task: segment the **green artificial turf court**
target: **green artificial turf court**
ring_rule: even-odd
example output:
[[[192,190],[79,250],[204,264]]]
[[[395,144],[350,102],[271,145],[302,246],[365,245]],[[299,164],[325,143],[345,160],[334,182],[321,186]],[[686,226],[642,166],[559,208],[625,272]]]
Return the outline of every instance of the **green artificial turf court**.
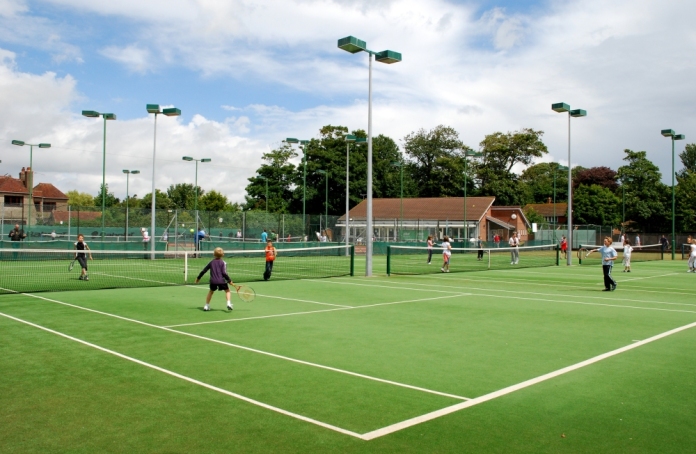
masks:
[[[686,273],[685,262],[662,261],[635,263],[631,274],[617,273],[618,291],[604,293],[599,266],[515,268],[473,272],[386,277],[384,257],[375,257],[373,278],[358,277],[251,282],[257,300],[246,304],[233,295],[234,311],[227,311],[222,293],[214,294],[211,312],[202,311],[207,285],[0,295],[0,452],[678,452],[689,452],[695,443],[696,389],[696,300],[692,297],[696,276]],[[357,274],[365,264],[356,263]]]

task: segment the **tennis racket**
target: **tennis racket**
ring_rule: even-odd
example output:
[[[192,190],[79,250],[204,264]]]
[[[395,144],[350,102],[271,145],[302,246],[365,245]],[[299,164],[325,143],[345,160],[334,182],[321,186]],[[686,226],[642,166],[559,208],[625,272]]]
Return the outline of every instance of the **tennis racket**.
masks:
[[[231,284],[235,287],[237,294],[242,301],[246,302],[250,302],[254,300],[256,295],[254,290],[250,287],[243,285],[239,285]]]
[[[71,271],[73,270],[75,263],[77,259],[75,257],[70,263],[68,267],[68,270]]]

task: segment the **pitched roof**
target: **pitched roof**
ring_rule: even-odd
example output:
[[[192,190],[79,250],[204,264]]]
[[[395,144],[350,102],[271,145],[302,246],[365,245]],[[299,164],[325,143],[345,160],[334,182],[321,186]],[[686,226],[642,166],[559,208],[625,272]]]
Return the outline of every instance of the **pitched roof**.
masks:
[[[464,197],[445,197],[441,198],[403,198],[403,219],[451,220],[462,220],[464,216]],[[373,198],[373,219],[395,219],[401,217],[401,198]],[[467,208],[466,213],[467,220],[478,221],[483,217],[495,200],[495,197],[466,197]],[[348,212],[351,218],[362,219],[366,218],[367,200],[363,201]],[[345,215],[338,219],[345,220]]]
[[[567,211],[567,203],[542,203],[540,204],[528,204],[522,209],[525,210],[532,209],[541,216],[550,217],[554,216],[554,204],[556,217],[565,216]]]
[[[101,218],[101,212],[81,211],[62,211],[52,210],[52,216],[55,222],[59,222],[61,221],[66,222],[70,219],[77,219],[79,213],[79,219],[84,221],[89,220],[93,220]]]
[[[54,199],[59,199],[68,200],[68,197],[52,184],[50,183],[40,183],[34,187],[34,196],[39,197]]]
[[[29,192],[27,188],[24,185],[21,180],[6,175],[4,176],[0,176],[0,193],[28,194]]]
[[[523,211],[521,207],[517,206],[493,206],[491,210],[491,215],[498,220],[508,223],[512,225],[516,225],[517,223],[515,219],[519,213],[525,225],[530,226],[530,224]],[[515,218],[512,218],[514,214]]]

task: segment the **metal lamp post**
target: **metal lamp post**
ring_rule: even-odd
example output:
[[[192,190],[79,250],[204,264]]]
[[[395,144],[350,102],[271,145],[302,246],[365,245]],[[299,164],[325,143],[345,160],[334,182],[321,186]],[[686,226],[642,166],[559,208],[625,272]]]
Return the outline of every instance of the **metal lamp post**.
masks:
[[[29,205],[27,223],[27,236],[29,236],[31,225],[30,218],[31,220],[31,209],[34,204],[33,197],[33,188],[34,184],[33,177],[33,147],[36,146],[39,148],[50,148],[51,144],[48,143],[30,144],[23,141],[16,140],[12,140],[12,145],[23,146],[30,146],[30,161],[29,168],[32,173],[32,180],[29,185]]]
[[[554,232],[557,223],[556,208],[556,187],[557,171],[567,171],[568,167],[557,164],[559,163],[554,163],[553,190],[553,218]],[[555,232],[554,237],[555,239]]]
[[[399,241],[403,241],[402,233],[403,231],[403,173],[404,161],[397,161],[395,162],[391,162],[392,166],[398,167],[400,170],[400,223],[398,239]]]
[[[103,152],[102,175],[102,222],[101,235],[102,241],[104,241],[105,221],[105,203],[106,195],[105,172],[106,150],[106,120],[116,120],[116,115],[112,113],[100,113],[95,111],[83,110],[82,115],[86,117],[93,118],[103,117]]]
[[[675,260],[676,239],[675,230],[675,207],[676,209],[675,200],[675,143],[674,145],[675,140],[681,140],[685,139],[685,135],[681,134],[676,134],[674,130],[670,129],[661,130],[661,134],[666,137],[670,137],[672,145],[672,260]]]
[[[328,226],[328,183],[329,175],[328,171],[322,170],[317,170],[318,175],[319,174],[323,174],[325,177],[325,230]]]
[[[198,162],[205,163],[213,161],[209,158],[195,159],[193,157],[185,156],[181,160],[188,161],[195,161],[195,177],[194,190],[195,190],[194,209],[196,218],[195,225],[196,225],[194,234],[197,235],[198,233],[198,219],[199,219],[197,206],[198,194],[197,176],[198,170]]]
[[[157,117],[160,113],[170,117],[181,115],[181,110],[174,107],[161,110],[159,104],[147,104],[146,109],[148,113],[154,114],[154,130],[153,153],[152,176],[151,210],[151,259],[155,260],[155,234],[156,224],[155,220],[156,208],[155,169],[156,171],[156,148],[157,126]]]
[[[468,157],[473,157],[475,158],[483,156],[483,153],[475,152],[471,150],[467,150],[464,154],[465,171],[464,172],[465,181],[464,182],[464,219],[463,223],[465,240],[469,239],[468,229],[467,206],[468,167]],[[466,242],[464,246],[466,248]]]
[[[125,170],[124,168],[123,173],[127,175],[127,185],[126,208],[126,214],[125,235],[125,239],[127,242],[128,238],[129,215],[129,178],[131,174],[140,174],[140,170]]]
[[[348,134],[344,134],[344,139],[346,142],[347,149],[346,152],[346,201],[345,228],[346,236],[345,234],[346,251],[346,255],[350,255],[348,248],[350,241],[349,210],[350,212],[349,203],[349,159],[350,143],[354,142],[356,144],[367,144],[367,138],[358,138],[354,135]]]
[[[366,42],[358,39],[352,36],[349,36],[338,40],[338,47],[350,53],[367,52],[369,64],[368,89],[368,134],[367,141],[368,145],[367,162],[367,202],[366,225],[366,276],[372,276],[372,264],[373,248],[372,237],[373,233],[372,192],[372,60],[373,54],[378,62],[390,64],[402,61],[402,54],[389,50],[378,52],[370,51],[366,46]]]
[[[292,144],[300,144],[299,148],[303,151],[303,156],[302,160],[303,164],[303,229],[302,227],[303,234],[303,238],[306,233],[306,175],[307,157],[306,148],[310,141],[308,140],[299,140],[295,138],[287,138],[284,142]]]
[[[572,215],[572,172],[571,149],[571,117],[583,117],[587,115],[586,111],[582,109],[577,109],[571,110],[568,104],[562,102],[552,104],[552,110],[559,113],[568,112],[568,203],[568,217],[568,243],[571,251],[573,246]],[[572,254],[567,254],[567,265],[572,266]]]

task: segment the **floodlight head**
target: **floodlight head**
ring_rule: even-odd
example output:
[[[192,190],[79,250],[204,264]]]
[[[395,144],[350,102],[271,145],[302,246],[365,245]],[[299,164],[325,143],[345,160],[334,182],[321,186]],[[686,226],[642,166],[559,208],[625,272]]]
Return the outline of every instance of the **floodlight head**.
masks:
[[[363,137],[359,137],[355,139],[356,144],[363,144],[367,143],[367,138]]]
[[[266,177],[262,175],[258,175],[257,178],[265,180],[267,180],[267,178]]]
[[[105,120],[116,120],[117,118],[116,114],[110,113],[104,113],[102,115]]]
[[[99,112],[95,111],[87,110],[83,110],[82,113],[82,115],[86,117],[95,118],[100,116]]]
[[[11,144],[19,146],[24,146],[26,142],[17,140],[12,140]]]
[[[586,110],[580,109],[574,109],[569,112],[571,117],[582,117],[587,116],[587,114]]]
[[[358,39],[352,36],[349,36],[338,40],[338,47],[341,49],[351,53],[355,53],[367,50],[366,42]]]
[[[375,60],[382,63],[391,64],[403,61],[401,53],[396,52],[389,50],[385,50],[375,54]]]
[[[167,116],[180,116],[181,114],[181,110],[177,108],[167,108],[163,109],[162,113]]]
[[[356,140],[356,139],[355,135],[347,134],[344,136],[344,140],[347,142],[355,142]]]
[[[480,152],[476,152],[472,150],[467,150],[464,154],[468,157],[482,157],[483,155],[484,154]]]
[[[288,143],[294,144],[295,143],[299,143],[299,140],[295,138],[286,138],[285,142]]]
[[[677,134],[673,136],[674,141],[675,140],[683,140],[685,139],[685,135],[681,134]]]
[[[560,103],[556,103],[552,104],[552,110],[559,113],[566,112],[570,110],[570,106],[567,104],[562,102]]]
[[[184,156],[183,158],[182,156],[182,160],[188,161],[192,161],[194,160],[193,158],[188,156]]]
[[[47,143],[41,143],[37,146],[40,148],[51,148],[51,144]]]
[[[157,114],[161,113],[160,110],[160,106],[157,104],[147,104],[146,107],[147,112],[150,113]]]
[[[135,170],[131,171],[131,174],[140,174],[140,171],[138,170]]]
[[[326,174],[327,172],[325,170],[319,169],[316,172],[316,173],[321,174]]]
[[[125,174],[131,173],[130,172],[130,171],[125,169],[121,171]]]
[[[675,131],[671,129],[664,129],[662,130],[661,131],[661,135],[662,135],[666,137],[672,137],[675,135]]]
[[[213,160],[210,158],[204,158],[199,161],[201,162],[210,162]]]
[[[300,142],[302,145],[306,145],[310,143],[310,141],[308,140],[300,140]]]

